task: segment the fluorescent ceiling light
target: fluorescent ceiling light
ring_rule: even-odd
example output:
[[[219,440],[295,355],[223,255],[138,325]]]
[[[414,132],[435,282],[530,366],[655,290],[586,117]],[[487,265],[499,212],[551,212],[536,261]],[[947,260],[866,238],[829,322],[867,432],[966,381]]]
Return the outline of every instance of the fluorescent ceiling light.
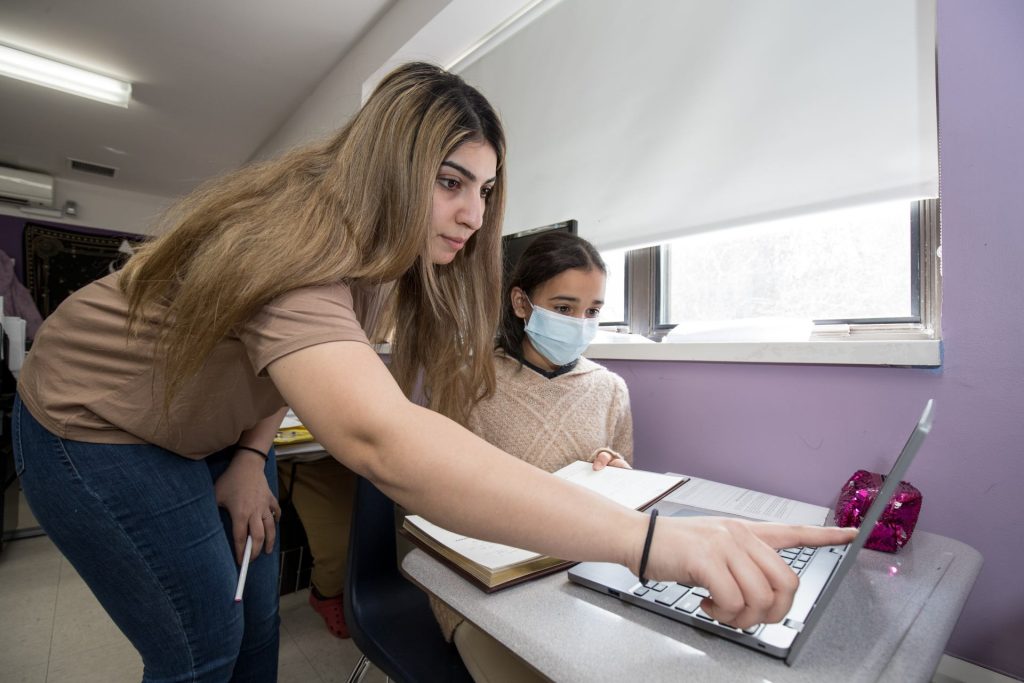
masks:
[[[127,107],[131,94],[132,87],[129,83],[18,50],[4,45],[0,45],[0,74],[35,84],[118,106]]]

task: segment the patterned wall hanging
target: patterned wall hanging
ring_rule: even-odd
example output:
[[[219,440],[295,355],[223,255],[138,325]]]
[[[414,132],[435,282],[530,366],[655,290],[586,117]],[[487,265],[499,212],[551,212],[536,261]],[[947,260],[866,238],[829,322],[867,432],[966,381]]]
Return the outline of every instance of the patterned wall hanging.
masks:
[[[45,318],[68,296],[79,288],[114,271],[124,263],[133,248],[144,240],[144,236],[121,234],[103,235],[42,226],[29,223],[24,229],[25,273],[26,284],[41,314]]]

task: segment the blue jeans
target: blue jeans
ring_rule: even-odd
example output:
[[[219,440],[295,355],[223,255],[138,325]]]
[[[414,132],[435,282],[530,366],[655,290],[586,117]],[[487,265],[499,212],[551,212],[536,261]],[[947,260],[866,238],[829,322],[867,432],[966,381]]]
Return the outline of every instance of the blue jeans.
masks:
[[[145,682],[276,681],[279,643],[278,590],[278,546],[272,555],[261,555],[250,564],[242,604],[233,603],[239,570],[232,550],[229,515],[215,503],[214,482],[226,469],[233,452],[229,448],[200,461],[186,459],[156,446],[96,444],[62,439],[47,431],[16,398],[12,419],[15,464],[27,501],[43,529],[87,583],[101,604],[143,657]],[[276,467],[272,453],[264,471],[272,491],[277,492]]]

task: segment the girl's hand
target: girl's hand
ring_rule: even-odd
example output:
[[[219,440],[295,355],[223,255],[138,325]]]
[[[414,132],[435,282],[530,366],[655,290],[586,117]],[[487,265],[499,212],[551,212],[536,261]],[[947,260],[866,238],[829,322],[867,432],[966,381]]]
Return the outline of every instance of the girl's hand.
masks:
[[[265,461],[260,455],[248,451],[238,450],[227,469],[217,480],[214,486],[217,505],[228,510],[232,523],[232,537],[235,550],[235,560],[240,566],[247,537],[250,533],[253,538],[251,561],[257,558],[261,548],[268,554],[272,552],[276,537],[276,521],[280,516],[280,506],[270,489],[264,474]]]
[[[598,471],[607,466],[617,467],[625,469],[633,469],[630,465],[621,455],[610,449],[598,449],[593,458],[593,470]]]

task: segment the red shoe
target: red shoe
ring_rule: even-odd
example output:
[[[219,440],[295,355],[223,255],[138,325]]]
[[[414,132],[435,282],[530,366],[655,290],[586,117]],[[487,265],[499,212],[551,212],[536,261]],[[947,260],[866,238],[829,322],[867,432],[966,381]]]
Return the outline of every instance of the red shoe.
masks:
[[[330,633],[339,638],[344,639],[351,638],[345,621],[343,606],[343,595],[332,598],[318,598],[311,589],[309,597],[309,605],[322,616]]]

